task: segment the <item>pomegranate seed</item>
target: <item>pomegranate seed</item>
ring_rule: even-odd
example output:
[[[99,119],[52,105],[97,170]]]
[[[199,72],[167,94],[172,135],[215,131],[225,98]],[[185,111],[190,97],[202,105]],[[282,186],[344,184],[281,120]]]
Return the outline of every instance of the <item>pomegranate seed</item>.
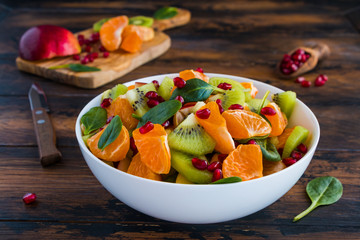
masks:
[[[165,101],[164,98],[159,95],[160,96],[157,96],[156,100],[160,103]]]
[[[314,80],[314,85],[317,86],[322,86],[327,82],[324,81],[320,78],[316,78],[315,82]]]
[[[227,158],[228,154],[219,154],[218,157],[218,159],[221,163]]]
[[[92,58],[94,59],[98,58],[99,55],[98,52],[94,52],[92,53],[91,54]]]
[[[212,172],[216,169],[221,169],[222,167],[222,163],[218,161],[215,161],[211,163],[207,168],[208,170]]]
[[[327,80],[328,82],[328,78],[327,75],[321,74],[317,77],[323,78],[321,79],[326,82]]]
[[[246,143],[249,144],[257,145],[256,141],[252,139],[251,139]]]
[[[81,60],[81,64],[87,64],[89,61],[88,57],[86,56]]]
[[[306,80],[305,77],[298,77],[297,79],[296,77],[295,83],[300,83]]]
[[[93,43],[97,42],[100,38],[100,35],[97,31],[97,33],[93,33],[90,38],[90,41]]]
[[[301,55],[301,60],[299,60],[303,63],[305,63],[307,60],[308,59],[306,55],[304,54],[305,55]]]
[[[287,68],[282,68],[281,71],[283,74],[288,75],[292,73],[292,71]]]
[[[192,161],[193,166],[198,169],[200,170],[204,170],[207,169],[208,165],[208,162],[205,160],[204,160],[197,158],[193,158]]]
[[[301,82],[301,86],[304,87],[305,87],[307,88],[311,86],[311,82],[306,80],[305,80]]]
[[[146,122],[143,126],[139,128],[139,132],[142,134],[145,134],[152,130],[154,128],[154,124],[152,122],[148,121],[149,122]]]
[[[155,99],[155,101],[158,96],[157,92],[153,91],[149,91],[145,94],[145,98],[146,97],[149,99]]]
[[[224,111],[223,106],[222,108],[222,103],[221,99],[217,99],[216,102],[219,108],[220,113],[222,114]]]
[[[242,105],[238,104],[233,104],[227,109],[230,110],[236,110],[241,109],[239,110],[244,110],[244,107]]]
[[[87,57],[89,61],[89,62],[93,62],[94,61],[94,57],[93,59],[92,54],[88,54]]]
[[[89,45],[85,47],[85,51],[87,52],[91,52],[91,45],[90,47]]]
[[[170,122],[171,121],[167,120],[163,123],[162,124],[162,125],[165,129],[169,127],[170,126]]]
[[[228,83],[220,83],[217,87],[221,89],[226,90],[232,89],[232,85]]]
[[[265,107],[261,109],[261,114],[265,115],[272,116],[276,115],[276,112],[273,108],[269,107]]]
[[[147,102],[148,107],[151,108],[152,108],[159,104],[159,101],[158,101],[154,99],[149,99]]]
[[[73,59],[76,60],[80,60],[80,55],[76,54],[77,55],[73,55]]]
[[[213,173],[212,182],[214,182],[223,178],[222,170],[220,169],[215,169]]]
[[[181,88],[185,87],[186,83],[187,82],[183,79],[179,77],[176,77],[172,80],[174,81],[174,85],[179,88]]]
[[[106,50],[104,46],[100,46],[99,49],[100,52],[105,52]]]
[[[298,49],[293,53],[295,54],[304,55],[305,54],[305,50],[304,50],[300,48]]]
[[[202,73],[204,73],[203,69],[199,67],[194,71],[196,71]]]
[[[184,102],[184,98],[183,97],[179,95],[180,96],[176,96],[175,99],[176,100],[180,101],[183,106]]]
[[[302,154],[299,152],[294,150],[291,154],[292,155],[290,156],[296,160],[300,160],[302,158]]]
[[[283,148],[280,148],[277,150],[280,156],[282,156],[283,150]]]
[[[296,160],[290,157],[286,158],[282,160],[283,162],[287,167],[292,165],[297,162],[296,161]]]
[[[78,41],[80,46],[83,46],[85,44],[85,40],[83,39],[79,39]]]
[[[302,55],[294,53],[291,57],[292,59],[292,60],[296,61],[300,61],[302,59]]]
[[[282,63],[286,63],[291,61],[291,56],[287,54],[286,53],[283,57]]]
[[[135,155],[138,151],[137,147],[135,143],[135,141],[133,137],[130,137],[130,147],[134,154]]]
[[[305,55],[308,60],[311,56],[309,53],[306,53]]]
[[[112,99],[110,98],[107,98],[103,99],[103,100],[100,106],[103,108],[106,108],[110,106],[111,104]]]
[[[26,193],[23,197],[23,201],[25,204],[29,204],[34,202],[35,201],[37,197],[35,193]]]
[[[302,143],[298,145],[297,148],[300,152],[304,154],[307,153],[308,149],[307,149],[306,145],[305,145]]]
[[[298,66],[294,63],[293,63],[290,68],[290,70],[294,72],[298,70]]]
[[[88,39],[85,39],[84,42],[85,45],[89,46],[91,43],[92,42]]]
[[[196,112],[196,116],[200,118],[201,119],[208,119],[210,115],[211,111],[210,113],[210,109],[206,108],[205,109],[199,110]]]
[[[115,116],[109,116],[111,117],[107,118],[106,124],[110,123],[111,121],[114,117]]]
[[[160,85],[158,81],[157,80],[153,80],[152,82],[154,85],[156,89],[158,89]]]
[[[103,57],[105,58],[109,57],[109,52],[105,52],[107,51],[103,52]]]
[[[81,34],[80,33],[77,37],[79,41],[81,40],[85,40],[85,39],[84,35]]]

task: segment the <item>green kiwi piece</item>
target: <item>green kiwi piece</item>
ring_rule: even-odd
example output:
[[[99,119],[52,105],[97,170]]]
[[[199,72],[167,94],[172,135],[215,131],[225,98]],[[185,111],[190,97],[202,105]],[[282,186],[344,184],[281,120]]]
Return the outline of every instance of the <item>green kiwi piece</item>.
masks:
[[[169,77],[165,77],[163,81],[161,83],[158,89],[158,94],[166,100],[170,100],[169,99],[171,95],[171,91],[174,86],[174,84],[173,79],[172,79]]]
[[[281,111],[285,113],[286,117],[289,119],[293,111],[296,101],[296,93],[292,91],[288,91],[280,93],[279,93],[272,95],[272,98],[275,103],[280,107]]]
[[[217,87],[220,83],[228,83],[232,85],[232,88],[242,89],[245,95],[245,101],[252,99],[249,89],[245,89],[240,83],[234,80],[227,78],[217,77],[213,77],[209,79],[209,84],[210,84]]]
[[[299,144],[304,142],[307,138],[309,134],[309,130],[301,126],[296,126],[288,138],[285,143],[284,149],[283,150],[282,159],[287,158],[291,155],[291,153]]]
[[[210,101],[215,101],[219,98],[222,102],[222,106],[226,111],[231,105],[235,104],[239,104],[243,106],[245,102],[245,96],[243,90],[238,88],[234,88],[227,90],[223,93],[219,93],[214,95],[209,98]]]
[[[171,164],[173,168],[174,168],[183,176],[188,180],[194,183],[203,184],[207,184],[211,182],[213,174],[210,171],[206,170],[200,170],[194,167],[192,163],[192,159],[197,156],[184,153],[175,150],[171,150]],[[204,157],[198,157],[201,159],[207,159]]]
[[[109,20],[111,18],[105,18],[103,19],[102,19],[93,24],[93,31],[95,32],[99,32],[103,24]]]
[[[251,111],[256,113],[259,112],[259,108],[261,107],[262,99],[252,99],[248,101],[247,102],[248,106],[249,106]],[[270,101],[266,99],[264,105],[265,106],[269,104],[270,102]]]
[[[136,115],[140,117],[142,117],[149,109],[145,95],[148,91],[156,91],[155,87],[153,83],[150,83],[126,92],[126,97],[130,103],[134,110]]]
[[[181,151],[190,154],[197,155],[195,156],[204,155],[213,152],[216,144],[215,140],[210,136],[198,122],[195,117],[195,116],[192,112],[188,117],[175,128],[168,136],[168,143],[171,149]]]
[[[135,25],[148,27],[152,27],[154,20],[154,19],[150,17],[140,16],[134,16],[136,17],[131,17],[129,20],[129,24],[131,25]]]
[[[102,96],[102,100],[106,98],[112,98],[113,100],[117,98],[118,96],[123,95],[127,92],[128,88],[124,85],[122,84],[118,84],[111,89],[109,89],[103,92]]]

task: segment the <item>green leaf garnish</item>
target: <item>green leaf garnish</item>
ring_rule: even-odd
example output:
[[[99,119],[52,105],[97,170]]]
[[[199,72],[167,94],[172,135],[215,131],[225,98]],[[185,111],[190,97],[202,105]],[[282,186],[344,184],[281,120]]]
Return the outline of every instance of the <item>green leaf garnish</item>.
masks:
[[[48,69],[57,69],[68,68],[73,71],[76,72],[86,72],[101,71],[101,69],[100,68],[92,67],[81,64],[74,64],[70,63],[72,64],[65,64],[51,67]]]
[[[269,161],[280,161],[281,159],[281,157],[277,150],[275,146],[271,143],[269,138],[265,139],[259,140],[261,139],[255,140],[256,142],[260,147],[264,158]]]
[[[162,8],[157,10],[154,14],[154,18],[157,20],[168,19],[173,17],[177,15],[178,12],[176,7],[164,7]]]
[[[80,122],[83,124],[84,128],[84,135],[87,135],[96,130],[97,130],[105,125],[107,120],[107,114],[106,110],[100,107],[93,107],[86,113],[82,116]]]
[[[209,184],[226,184],[240,182],[243,180],[239,177],[233,176],[235,177],[230,177],[221,179],[211,183]]]
[[[294,222],[299,220],[305,216],[317,207],[323,205],[328,205],[332,204],[336,202],[341,198],[343,191],[343,187],[341,183],[337,178],[329,176],[319,177],[314,179],[309,182],[306,188],[306,191],[312,202],[309,208],[304,211],[298,215],[293,219]]]
[[[208,99],[211,94],[215,89],[218,91],[222,90],[223,92],[226,91],[211,85],[200,79],[195,78],[193,79],[187,80],[186,83],[185,87],[181,88],[176,88],[170,98],[170,100],[176,99],[175,98],[179,95],[183,97],[185,103],[190,102],[194,102],[203,101],[207,99]]]
[[[260,104],[259,105],[259,109],[257,110],[257,114],[260,114],[262,108],[265,107],[265,103],[268,96],[270,92],[269,90],[267,91],[266,92],[263,97]]]
[[[163,123],[175,114],[182,106],[182,104],[177,100],[170,100],[161,103],[152,108],[142,116],[137,126],[137,128],[141,127],[142,126],[147,122],[149,121],[153,123],[154,124],[161,124]]]
[[[98,142],[98,148],[102,150],[110,144],[115,141],[115,140],[119,135],[121,131],[122,127],[122,122],[119,116],[117,114],[111,121],[102,134]]]
[[[109,20],[111,18],[106,18],[102,19],[98,21],[93,24],[93,31],[95,32],[99,32],[103,24]]]

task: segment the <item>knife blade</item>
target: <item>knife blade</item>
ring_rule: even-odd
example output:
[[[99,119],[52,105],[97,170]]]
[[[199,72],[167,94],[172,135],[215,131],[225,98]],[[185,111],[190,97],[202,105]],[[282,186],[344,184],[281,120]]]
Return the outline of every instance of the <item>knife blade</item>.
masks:
[[[61,160],[62,156],[60,152],[56,147],[56,138],[54,130],[52,126],[51,120],[49,116],[50,110],[45,93],[38,83],[33,83],[28,93],[34,126],[38,146],[41,165],[44,167],[55,163]]]

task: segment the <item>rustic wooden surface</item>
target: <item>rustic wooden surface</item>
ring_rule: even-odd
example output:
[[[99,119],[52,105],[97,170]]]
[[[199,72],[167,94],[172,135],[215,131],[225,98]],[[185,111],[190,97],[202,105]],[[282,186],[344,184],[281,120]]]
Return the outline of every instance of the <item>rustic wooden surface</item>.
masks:
[[[98,89],[87,90],[61,84],[18,71],[15,64],[20,36],[30,27],[41,24],[54,24],[63,26],[74,32],[87,28],[98,19],[122,14],[133,15],[151,15],[155,9],[168,4],[168,1],[118,1],[114,2],[86,1],[21,1],[3,0],[0,4],[0,171],[0,239],[360,239],[360,126],[359,122],[360,112],[360,34],[346,16],[350,9],[356,9],[359,1],[239,1],[231,0],[219,1],[211,0],[202,2],[187,0],[172,2],[176,6],[188,9],[192,12],[192,20],[188,25],[167,31],[172,40],[172,48],[159,58],[146,64],[112,83]],[[293,188],[279,200],[265,209],[247,217],[223,223],[206,225],[190,225],[167,222],[144,215],[128,207],[116,199],[99,184],[85,164],[75,140],[74,125],[77,114],[90,99],[115,84],[151,75],[176,72],[184,69],[202,67],[207,72],[231,74],[252,78],[272,84],[283,89],[296,91],[300,99],[312,109],[320,122],[321,138],[313,160],[303,176]],[[332,52],[331,56],[305,77],[313,81],[318,74],[326,74],[330,79],[324,87],[303,88],[292,81],[280,80],[273,69],[284,53],[296,47],[312,41],[321,41],[329,45]],[[39,82],[47,94],[50,105],[59,148],[63,156],[62,162],[49,168],[42,168],[40,164],[27,93],[33,81]],[[341,180],[344,186],[344,196],[335,204],[317,209],[297,223],[292,223],[292,218],[311,204],[305,192],[305,185],[315,177],[329,175]],[[35,192],[39,197],[35,205],[23,205],[22,195],[27,192]]]

